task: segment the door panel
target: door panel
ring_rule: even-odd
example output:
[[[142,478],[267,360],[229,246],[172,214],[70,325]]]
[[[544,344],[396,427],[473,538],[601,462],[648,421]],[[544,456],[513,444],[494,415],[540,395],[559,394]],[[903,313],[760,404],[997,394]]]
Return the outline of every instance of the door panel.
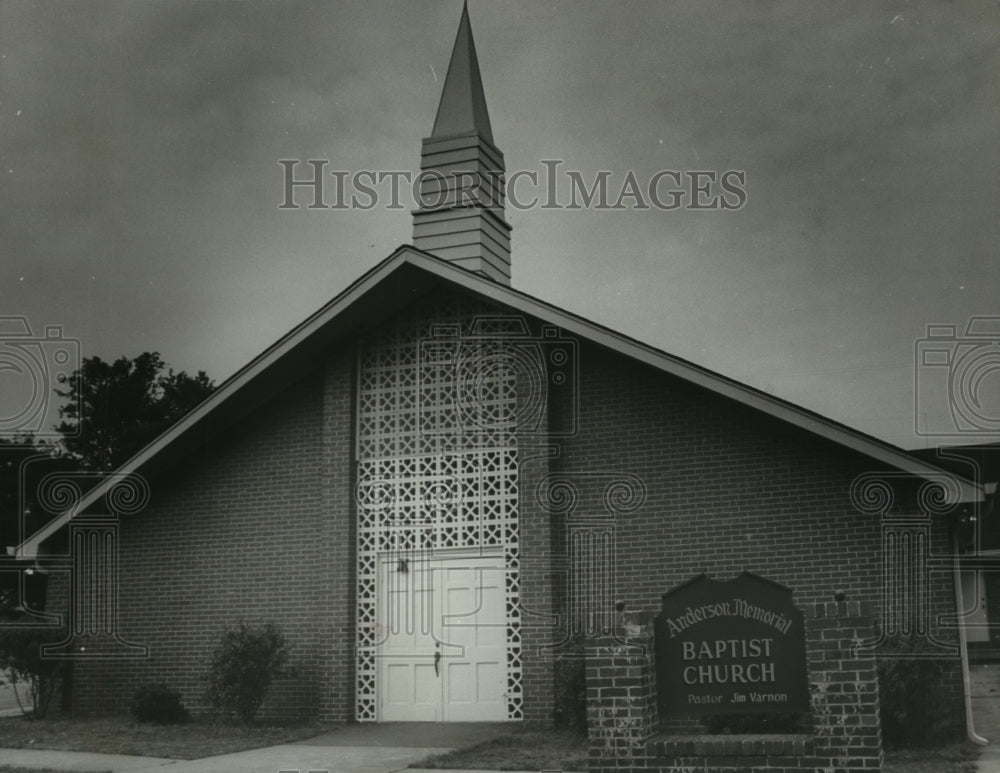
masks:
[[[380,606],[385,622],[382,641],[378,649],[380,694],[384,721],[404,721],[422,715],[426,720],[441,721],[440,683],[433,667],[434,644],[430,626],[433,591],[429,575],[418,568],[414,571],[398,572],[398,562],[385,562],[380,568],[381,591]]]
[[[447,642],[461,646],[459,652],[450,651],[444,656],[449,665],[446,673],[448,701],[444,705],[444,721],[503,721],[507,718],[504,691],[506,648],[506,622],[504,594],[504,571],[481,562],[477,567],[444,568],[445,582],[444,631]]]
[[[477,557],[433,558],[417,557],[403,565],[397,558],[386,558],[379,563],[379,618],[384,621],[383,638],[377,650],[379,704],[381,721],[503,721],[507,719],[505,690],[506,668],[505,575],[500,557]]]

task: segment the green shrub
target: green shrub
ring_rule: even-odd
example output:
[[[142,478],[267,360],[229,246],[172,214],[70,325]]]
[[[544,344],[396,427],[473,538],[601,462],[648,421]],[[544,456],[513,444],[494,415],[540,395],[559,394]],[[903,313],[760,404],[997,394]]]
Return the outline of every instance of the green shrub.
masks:
[[[180,693],[167,687],[164,683],[159,683],[142,686],[135,691],[130,707],[130,712],[137,721],[164,724],[181,724],[190,721],[191,717],[186,708],[182,705]]]
[[[955,661],[936,657],[928,657],[919,644],[904,640],[893,647],[891,651],[908,653],[910,657],[897,655],[887,655],[880,657],[878,665],[880,700],[880,715],[883,739],[886,745],[893,748],[914,748],[940,745],[955,739],[961,732],[961,727],[952,711],[944,687]]]
[[[255,626],[240,621],[236,627],[224,630],[219,645],[210,658],[206,696],[212,705],[228,714],[235,714],[245,723],[251,723],[265,698],[273,680],[291,675],[286,667],[290,648],[279,628],[273,622]]]
[[[0,624],[0,668],[8,672],[18,704],[23,714],[34,719],[45,717],[54,695],[62,684],[67,672],[67,661],[42,656],[42,647],[59,642],[65,635],[65,628],[31,627],[5,621]]]

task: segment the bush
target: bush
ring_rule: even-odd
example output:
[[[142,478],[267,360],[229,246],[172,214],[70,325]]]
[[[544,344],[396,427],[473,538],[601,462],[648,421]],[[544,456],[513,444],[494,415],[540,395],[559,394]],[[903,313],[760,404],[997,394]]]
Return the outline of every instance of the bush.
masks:
[[[879,659],[878,668],[880,699],[880,714],[883,738],[887,746],[895,748],[917,748],[944,744],[960,736],[961,729],[949,704],[944,685],[951,676],[948,672],[955,661],[934,657],[919,657],[922,648],[912,642],[902,641],[890,651],[912,653],[914,657],[886,656]]]
[[[130,707],[131,714],[137,721],[164,724],[181,724],[190,721],[191,717],[186,708],[182,705],[180,693],[167,687],[164,683],[158,683],[140,687],[135,691]]]
[[[65,635],[66,629],[21,626],[5,621],[0,627],[0,668],[8,671],[18,704],[23,714],[34,719],[44,717],[50,707],[53,695],[62,684],[67,672],[67,660],[42,657],[42,647],[59,642]]]
[[[290,648],[279,628],[272,623],[254,626],[241,621],[236,627],[224,631],[219,645],[213,653],[210,660],[206,697],[212,705],[228,714],[235,714],[245,723],[252,722],[264,699],[273,680],[291,675],[285,667]]]

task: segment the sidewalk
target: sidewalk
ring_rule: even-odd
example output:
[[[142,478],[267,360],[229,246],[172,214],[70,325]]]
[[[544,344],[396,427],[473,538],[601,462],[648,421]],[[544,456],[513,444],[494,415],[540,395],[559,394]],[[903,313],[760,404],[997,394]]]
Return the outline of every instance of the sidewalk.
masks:
[[[1000,745],[992,743],[988,746],[983,747],[979,758],[976,762],[978,773],[1000,773]]]
[[[142,771],[166,773],[279,773],[283,771],[328,771],[332,773],[392,773],[406,768],[409,764],[432,754],[446,752],[447,748],[395,747],[333,747],[286,744],[196,760],[184,761],[157,758],[77,752],[36,750],[5,749],[0,752],[0,761],[6,765],[87,773],[138,773]]]
[[[128,773],[145,770],[154,770],[173,763],[173,760],[147,757],[65,751],[11,749],[0,749],[0,762],[7,766],[93,773],[108,771],[112,773]]]
[[[14,749],[0,749],[0,762],[6,765],[84,773],[138,773],[142,771],[165,773],[282,773],[327,771],[331,773],[395,773],[424,758],[476,743],[496,731],[495,725],[438,725],[422,723],[409,723],[398,725],[353,725],[298,742],[193,760],[181,760],[79,752]]]
[[[995,666],[987,664],[973,665],[971,676],[971,697],[975,732],[990,741],[988,745],[981,748],[980,756],[977,762],[977,772],[982,773],[1000,773],[1000,690],[1000,673]]]

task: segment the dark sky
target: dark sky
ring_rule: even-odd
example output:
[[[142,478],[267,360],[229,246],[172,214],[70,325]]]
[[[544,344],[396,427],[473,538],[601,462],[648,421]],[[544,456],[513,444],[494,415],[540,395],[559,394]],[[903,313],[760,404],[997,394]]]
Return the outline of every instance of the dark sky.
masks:
[[[719,2],[490,2],[471,0],[470,11],[496,143],[506,154],[508,175],[556,160],[588,179],[605,169],[615,191],[629,173],[646,182],[660,170],[744,171],[747,204],[732,211],[511,209],[514,287],[906,448],[937,443],[914,432],[915,416],[927,429],[949,427],[948,378],[956,366],[924,366],[914,356],[929,324],[953,324],[958,330],[942,347],[976,365],[980,427],[999,426],[1000,353],[968,343],[997,344],[1000,333],[974,340],[964,336],[969,317],[1000,314],[1000,269],[997,258],[1000,199],[1000,9],[995,3]],[[172,366],[223,379],[411,237],[409,209],[278,210],[284,193],[281,159],[328,159],[328,170],[417,170],[421,138],[429,135],[461,8],[458,0],[387,2],[80,2],[0,0],[0,315],[25,315],[36,335],[53,324],[81,342],[83,354],[112,358],[157,349]],[[0,397],[18,389],[0,367]],[[965,442],[990,439],[977,430]]]

